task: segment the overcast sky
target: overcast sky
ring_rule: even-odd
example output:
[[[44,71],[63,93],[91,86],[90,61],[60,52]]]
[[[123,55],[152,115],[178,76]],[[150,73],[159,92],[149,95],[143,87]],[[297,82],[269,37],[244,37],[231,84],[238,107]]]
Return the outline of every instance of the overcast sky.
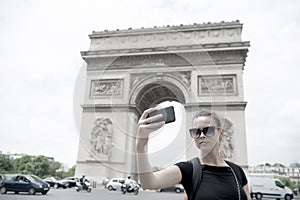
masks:
[[[300,162],[300,116],[300,86],[299,82],[300,68],[299,54],[300,50],[300,0],[287,0],[283,1],[275,0],[224,1],[208,0],[153,0],[149,1],[139,0],[111,0],[107,1],[97,0],[64,1],[52,0],[0,0],[0,7],[0,123],[0,151],[5,152],[52,156],[57,161],[68,164],[69,168],[76,163],[79,138],[73,114],[73,97],[75,85],[78,79],[78,75],[84,63],[81,58],[80,51],[87,51],[90,45],[89,34],[96,31],[159,26],[240,20],[243,24],[242,41],[250,41],[250,46],[244,72],[244,87],[245,99],[248,103],[246,110],[246,126],[248,149],[248,159],[250,165],[268,162],[272,163],[279,162],[286,164],[294,162]]]

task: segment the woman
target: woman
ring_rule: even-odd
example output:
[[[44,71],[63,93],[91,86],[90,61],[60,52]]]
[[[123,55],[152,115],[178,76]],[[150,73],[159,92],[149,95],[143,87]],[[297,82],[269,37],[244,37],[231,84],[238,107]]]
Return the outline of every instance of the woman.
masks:
[[[183,185],[188,195],[188,199],[192,200],[192,194],[194,199],[202,199],[207,200],[212,199],[221,200],[219,199],[230,200],[251,200],[246,177],[241,167],[234,164],[241,174],[242,180],[238,182],[236,175],[234,171],[227,162],[222,159],[219,153],[220,149],[220,140],[223,133],[221,121],[216,113],[205,110],[200,111],[195,114],[193,118],[193,128],[189,130],[192,138],[193,138],[196,145],[200,150],[199,157],[198,157],[202,167],[202,175],[201,182],[197,190],[198,191],[192,191],[193,169],[193,165],[191,161],[181,162],[160,171],[153,173],[147,155],[147,146],[150,133],[159,129],[165,124],[164,121],[155,123],[150,123],[162,117],[162,114],[147,118],[148,114],[154,111],[154,107],[144,111],[138,123],[136,147],[137,147],[137,159],[140,178],[140,182],[143,188],[153,190],[168,187],[180,183]]]

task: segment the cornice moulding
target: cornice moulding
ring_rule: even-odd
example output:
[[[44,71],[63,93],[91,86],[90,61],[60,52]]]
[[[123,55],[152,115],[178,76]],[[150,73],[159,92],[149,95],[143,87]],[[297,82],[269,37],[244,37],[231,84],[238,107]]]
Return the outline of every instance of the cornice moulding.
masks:
[[[198,45],[193,45],[173,46],[165,47],[143,48],[138,48],[118,49],[104,50],[86,51],[82,51],[81,54],[82,58],[84,59],[100,57],[106,57],[123,56],[140,55],[155,54],[186,53],[202,52],[221,51],[232,50],[247,49],[251,46],[249,41],[244,41],[246,42],[242,42],[220,43],[214,43]]]
[[[95,38],[101,38],[119,36],[126,36],[152,34],[162,33],[183,32],[195,31],[206,30],[225,29],[238,28],[242,28],[243,24],[238,21],[232,21],[234,22],[229,22],[209,23],[211,22],[199,24],[195,23],[191,25],[182,25],[184,24],[172,26],[169,25],[160,27],[144,28],[140,28],[134,29],[130,28],[121,30],[117,29],[115,30],[93,31],[94,32],[88,36],[92,39]]]

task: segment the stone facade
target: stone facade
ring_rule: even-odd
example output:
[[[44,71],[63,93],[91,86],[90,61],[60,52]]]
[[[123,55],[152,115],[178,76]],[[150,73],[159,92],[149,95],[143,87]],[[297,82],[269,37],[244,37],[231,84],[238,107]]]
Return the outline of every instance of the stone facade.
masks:
[[[82,122],[76,172],[76,177],[84,173],[89,177],[98,181],[108,177],[122,177],[136,172],[135,155],[135,135],[137,121],[143,110],[167,100],[180,102],[184,106],[186,113],[186,122],[180,128],[181,133],[186,135],[186,130],[190,127],[193,114],[198,110],[202,108],[212,109],[224,117],[225,136],[222,142],[222,155],[226,158],[233,161],[247,168],[247,151],[245,127],[245,110],[246,104],[243,93],[243,72],[249,46],[249,42],[241,40],[242,24],[238,21],[230,22],[184,25],[110,31],[94,32],[90,35],[91,43],[89,51],[80,52],[87,65],[86,93],[84,98]],[[185,143],[187,160],[199,153],[195,146],[187,133]]]

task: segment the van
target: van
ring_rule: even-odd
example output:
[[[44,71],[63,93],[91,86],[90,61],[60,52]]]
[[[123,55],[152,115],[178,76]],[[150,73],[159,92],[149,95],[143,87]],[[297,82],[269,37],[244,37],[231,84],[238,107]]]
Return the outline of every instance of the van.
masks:
[[[260,200],[263,198],[274,198],[278,200],[282,199],[289,200],[293,199],[293,194],[292,190],[284,185],[279,179],[269,178],[249,177],[248,178],[249,184],[251,197],[255,197],[256,199]]]

